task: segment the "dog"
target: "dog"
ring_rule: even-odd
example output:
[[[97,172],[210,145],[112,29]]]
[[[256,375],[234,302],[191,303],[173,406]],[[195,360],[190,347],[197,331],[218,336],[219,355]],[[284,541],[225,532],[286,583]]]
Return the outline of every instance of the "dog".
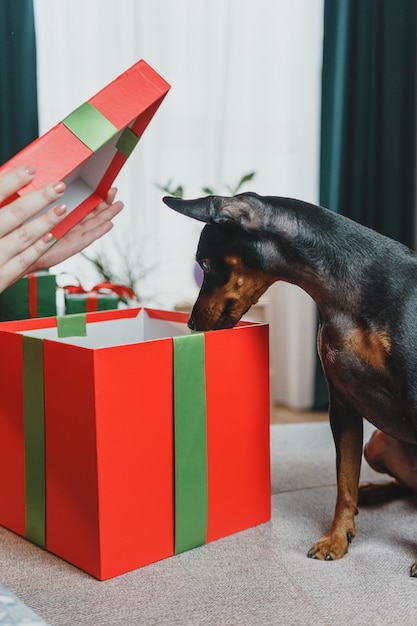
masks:
[[[329,391],[329,417],[336,450],[337,494],[333,520],[327,533],[316,542],[308,552],[310,559],[331,560],[343,557],[356,533],[354,517],[357,512],[359,483],[363,441],[363,417],[381,431],[407,445],[417,443],[417,254],[401,244],[330,210],[295,199],[260,195],[250,192],[231,197],[213,196],[191,200],[164,196],[164,203],[179,213],[206,223],[201,233],[196,258],[204,273],[202,286],[188,322],[190,329],[199,331],[232,328],[274,281],[282,280],[298,285],[315,300],[319,313],[318,350]],[[417,558],[411,566],[411,576],[417,577]],[[365,487],[363,501],[367,498]]]

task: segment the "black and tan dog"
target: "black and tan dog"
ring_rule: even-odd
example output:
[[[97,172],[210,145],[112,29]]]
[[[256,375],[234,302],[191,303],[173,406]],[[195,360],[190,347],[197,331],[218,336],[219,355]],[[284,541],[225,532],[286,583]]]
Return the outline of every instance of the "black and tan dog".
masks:
[[[189,321],[190,328],[201,331],[233,327],[273,282],[281,280],[298,285],[314,299],[319,311],[318,349],[328,385],[330,401],[330,421],[336,448],[337,494],[334,518],[329,531],[315,543],[308,554],[312,558],[327,560],[342,558],[355,534],[354,516],[357,511],[359,477],[362,453],[363,417],[396,440],[416,444],[417,420],[417,254],[400,244],[331,211],[297,200],[278,197],[263,197],[253,193],[244,193],[231,198],[214,196],[188,201],[172,197],[163,198],[166,204],[178,212],[206,223],[197,249],[197,260],[204,272],[204,280]],[[417,576],[417,558],[411,569],[411,576]]]

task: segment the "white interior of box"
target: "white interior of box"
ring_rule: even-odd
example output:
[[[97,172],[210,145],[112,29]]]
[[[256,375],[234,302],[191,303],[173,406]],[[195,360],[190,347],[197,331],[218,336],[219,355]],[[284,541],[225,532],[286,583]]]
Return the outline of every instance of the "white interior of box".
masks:
[[[61,200],[67,207],[67,214],[69,214],[95,191],[103,176],[107,170],[116,152],[116,144],[123,131],[120,131],[111,139],[79,166],[63,179],[67,188]],[[53,202],[36,215],[38,216],[43,213],[53,206],[58,202]],[[135,120],[128,126],[131,127]]]
[[[186,335],[191,332],[185,323],[151,318],[145,310],[141,310],[135,318],[121,318],[107,321],[87,323],[87,337],[70,337],[58,338],[57,327],[23,331],[19,333],[27,336],[36,337],[88,348],[101,348],[157,340],[177,336]]]

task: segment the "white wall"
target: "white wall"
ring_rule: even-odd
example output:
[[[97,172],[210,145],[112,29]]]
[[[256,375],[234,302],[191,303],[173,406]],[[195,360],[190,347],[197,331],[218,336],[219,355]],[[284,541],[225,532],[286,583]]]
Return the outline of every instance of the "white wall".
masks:
[[[224,193],[224,183],[234,183],[247,171],[256,170],[257,176],[248,189],[267,194],[289,196],[317,202],[320,88],[323,0],[137,0],[35,0],[38,55],[39,105],[41,133],[45,131],[140,58],[147,60],[173,87],[118,179],[119,196],[127,205],[113,232],[92,248],[110,251],[117,266],[114,244],[133,247],[132,257],[142,255],[145,265],[154,269],[143,279],[143,297],[152,303],[167,307],[195,299],[198,290],[193,279],[193,259],[201,225],[170,211],[161,202],[161,193],[154,185],[170,180],[184,184],[186,197],[200,195],[200,186],[209,185]],[[279,284],[268,293],[274,342],[273,367],[279,379],[273,381],[276,400],[295,406],[305,406],[310,402],[314,351],[314,309],[309,299],[295,287]],[[95,282],[90,266],[79,256],[57,268],[75,273],[86,283]]]

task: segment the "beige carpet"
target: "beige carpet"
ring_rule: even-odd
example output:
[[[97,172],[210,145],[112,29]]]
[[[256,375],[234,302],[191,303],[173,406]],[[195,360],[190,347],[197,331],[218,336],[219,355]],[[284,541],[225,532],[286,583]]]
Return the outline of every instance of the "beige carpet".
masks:
[[[100,582],[5,530],[0,531],[1,551],[0,576],[3,583],[52,626],[199,626],[344,625],[365,626],[388,625],[415,626],[417,622],[417,580],[409,578],[408,568],[417,553],[416,530],[417,499],[413,498],[361,511],[357,519],[358,534],[345,558],[334,562],[320,562],[308,559],[305,555],[311,544],[326,530],[332,516],[335,492],[334,450],[328,423],[271,426],[273,516],[271,522],[155,564],[106,582]],[[377,476],[365,466],[363,472],[365,480]]]

